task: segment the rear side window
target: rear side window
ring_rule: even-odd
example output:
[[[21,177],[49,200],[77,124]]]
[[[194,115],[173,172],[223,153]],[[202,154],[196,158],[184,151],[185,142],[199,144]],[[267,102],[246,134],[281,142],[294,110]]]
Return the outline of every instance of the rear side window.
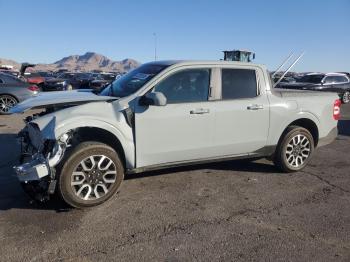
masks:
[[[348,82],[348,79],[344,76],[335,76],[334,78],[334,82],[337,83],[341,83]]]
[[[348,82],[348,79],[344,76],[328,76],[326,77],[324,82],[327,83],[341,83]]]
[[[256,97],[258,93],[257,90],[257,83],[255,70],[245,69],[222,69],[222,100],[234,99],[251,98]]]

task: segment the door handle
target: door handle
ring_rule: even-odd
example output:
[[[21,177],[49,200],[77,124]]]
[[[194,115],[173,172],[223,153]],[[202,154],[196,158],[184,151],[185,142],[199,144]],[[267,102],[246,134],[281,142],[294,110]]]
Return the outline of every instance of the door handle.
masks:
[[[249,110],[260,110],[264,108],[263,105],[254,104],[252,105],[248,105],[247,108]]]
[[[209,109],[205,109],[201,108],[199,109],[195,109],[190,111],[190,114],[206,114],[210,112],[210,111]]]

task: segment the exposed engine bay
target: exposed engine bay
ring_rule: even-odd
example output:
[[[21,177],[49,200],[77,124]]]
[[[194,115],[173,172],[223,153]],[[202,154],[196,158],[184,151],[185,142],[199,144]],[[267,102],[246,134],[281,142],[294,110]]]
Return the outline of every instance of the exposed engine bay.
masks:
[[[55,173],[55,168],[62,159],[67,148],[71,145],[73,132],[68,132],[64,134],[56,140],[52,139],[44,139],[40,130],[37,124],[30,121],[63,108],[55,108],[51,107],[40,113],[35,114],[24,119],[26,126],[22,129],[18,135],[18,137],[21,147],[20,165],[14,167],[22,186],[28,195],[35,200],[42,202],[48,200],[50,195],[54,193],[57,181]]]

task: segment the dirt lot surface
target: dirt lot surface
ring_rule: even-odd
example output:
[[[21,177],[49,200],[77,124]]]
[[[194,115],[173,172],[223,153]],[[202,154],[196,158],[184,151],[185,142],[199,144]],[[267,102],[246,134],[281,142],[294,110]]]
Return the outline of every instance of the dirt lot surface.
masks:
[[[127,176],[118,195],[104,205],[88,210],[71,210],[54,202],[41,207],[31,203],[21,189],[12,170],[12,166],[17,162],[19,147],[15,140],[15,135],[23,125],[21,120],[23,116],[0,116],[0,261],[45,261],[49,260],[70,261],[218,261],[350,261],[350,106],[344,106],[342,110],[343,118],[339,123],[340,134],[337,140],[330,145],[318,149],[308,167],[302,172],[291,174],[280,174],[269,162],[260,160],[255,162],[237,161],[180,168]]]

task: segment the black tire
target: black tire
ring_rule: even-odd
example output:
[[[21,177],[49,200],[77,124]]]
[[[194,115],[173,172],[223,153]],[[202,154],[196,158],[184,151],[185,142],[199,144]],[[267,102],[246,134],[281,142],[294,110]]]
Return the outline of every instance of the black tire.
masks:
[[[346,91],[346,93],[345,91],[341,98],[343,104],[346,104],[350,102],[350,91]]]
[[[289,126],[286,130],[280,140],[277,147],[274,157],[274,164],[280,169],[284,172],[290,173],[291,172],[296,172],[301,170],[307,165],[311,158],[313,154],[314,150],[314,139],[310,132],[306,129],[298,126]],[[298,142],[298,138],[303,138],[303,142],[299,142],[303,145],[293,147],[294,141]],[[307,145],[306,141],[309,143],[307,147],[303,148],[306,143]],[[309,156],[305,157],[306,153]],[[296,140],[291,140],[294,138]],[[300,162],[300,165],[297,164]],[[289,162],[295,163],[293,164]]]
[[[115,150],[105,144],[96,142],[84,142],[74,147],[71,151],[66,153],[66,155],[57,169],[58,181],[58,193],[65,202],[73,207],[82,208],[92,207],[103,203],[112,197],[116,193],[124,178],[124,167],[118,155]],[[80,194],[78,195],[79,189],[76,193],[76,187],[81,188],[85,186],[73,185],[73,172],[77,170],[77,168],[82,167],[81,163],[92,156],[94,157],[105,156],[108,161],[113,161],[112,165],[116,172],[114,180],[116,181],[108,186],[108,192],[99,198],[95,195],[95,199],[89,199],[85,200],[81,198]],[[103,183],[103,181],[106,175],[103,175],[103,171],[97,170],[99,174],[95,175],[92,184],[90,184],[91,181],[92,171],[80,171],[84,173],[82,181],[85,181],[85,185],[90,193],[85,193],[88,197],[97,193],[90,191],[95,190]],[[91,165],[92,167],[100,166],[100,162],[97,163],[99,164]]]

